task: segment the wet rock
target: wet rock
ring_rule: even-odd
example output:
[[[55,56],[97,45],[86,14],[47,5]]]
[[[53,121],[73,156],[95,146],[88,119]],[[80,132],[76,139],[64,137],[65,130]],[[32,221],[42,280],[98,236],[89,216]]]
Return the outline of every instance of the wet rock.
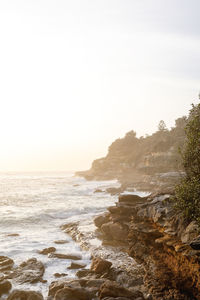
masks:
[[[48,296],[51,297],[49,296],[53,297],[54,300],[62,300],[66,299],[69,300],[90,299],[89,293],[83,288],[82,287],[79,280],[60,280],[62,281],[58,281],[52,282],[50,286],[49,287],[49,291]]]
[[[102,299],[106,297],[111,297],[115,298],[119,297],[126,298],[134,300],[137,298],[141,297],[141,299],[144,299],[143,294],[139,291],[130,291],[117,283],[114,281],[109,281],[109,280],[102,284],[102,285],[100,288],[99,295],[100,299]]]
[[[84,264],[80,264],[72,262],[70,266],[69,265],[68,269],[79,269],[84,268],[87,266]]]
[[[72,300],[88,300],[92,299],[89,292],[85,289],[84,288],[80,288],[64,287],[64,288],[57,291],[54,297],[54,300],[65,300],[63,299]]]
[[[96,193],[103,193],[104,191],[100,189],[97,189],[93,192]]]
[[[147,198],[148,197],[141,197],[137,195],[131,194],[124,194],[119,196],[119,201],[118,199],[119,203],[133,204],[131,205],[133,205],[144,202]]]
[[[79,255],[65,254],[55,253],[51,253],[49,256],[49,257],[54,258],[64,259],[75,260],[81,260],[81,256]]]
[[[11,281],[5,280],[1,281],[0,282],[0,296],[3,294],[5,294],[9,292],[12,287],[11,283],[9,282]]]
[[[122,187],[117,188],[113,187],[109,188],[108,189],[107,187],[106,192],[112,195],[114,195],[118,194],[123,191]]]
[[[63,277],[69,275],[65,273],[54,273],[54,276],[57,278]]]
[[[105,223],[109,222],[109,213],[105,213],[103,214],[98,216],[94,218],[94,222],[95,226],[99,228]]]
[[[14,261],[8,257],[4,256],[0,256],[0,272],[4,272],[8,270],[11,270],[14,264]]]
[[[92,262],[90,270],[96,273],[104,273],[109,271],[112,265],[112,263],[108,261],[97,257],[92,260]]]
[[[17,233],[11,233],[13,234],[8,234],[5,236],[12,237],[16,237],[20,235]]]
[[[52,253],[56,251],[56,248],[54,247],[48,247],[50,248],[46,248],[40,251],[39,250],[39,254],[45,255],[49,255],[47,254]]]
[[[87,269],[82,269],[84,270],[79,270],[76,274],[76,275],[78,278],[82,278],[87,276],[91,274],[91,271]]]
[[[65,244],[70,242],[66,240],[65,240],[57,240],[53,242],[56,244]]]
[[[42,300],[44,299],[41,293],[33,291],[26,291],[20,290],[16,290],[14,291],[8,296],[7,300]]]
[[[39,261],[35,258],[32,258],[24,262],[14,269],[11,275],[11,278],[16,282],[21,284],[29,282],[30,283],[35,283],[41,281],[45,270],[44,265]]]

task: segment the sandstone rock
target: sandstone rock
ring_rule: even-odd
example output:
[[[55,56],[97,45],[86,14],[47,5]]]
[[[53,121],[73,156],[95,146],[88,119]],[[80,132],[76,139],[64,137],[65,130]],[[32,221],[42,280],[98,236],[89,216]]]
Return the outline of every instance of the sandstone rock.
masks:
[[[91,274],[91,271],[87,269],[82,269],[84,270],[79,270],[76,274],[76,275],[78,278],[82,278],[87,276]]]
[[[92,299],[92,298],[88,292],[88,291],[82,288],[78,288],[64,287],[64,288],[57,291],[54,297],[54,300],[88,300]]]
[[[200,236],[199,236],[193,240],[190,244],[191,247],[195,250],[200,250]]]
[[[94,218],[94,223],[96,227],[100,228],[103,224],[108,222],[109,220],[109,215],[108,213],[104,213],[104,214],[98,216]]]
[[[106,281],[105,284],[104,282],[100,288],[99,295],[100,299],[102,299],[106,297],[114,297],[112,298],[122,297],[134,300],[137,298],[142,297],[140,298],[144,299],[143,295],[141,292],[137,291],[130,291],[117,283],[113,281]]]
[[[81,260],[81,256],[79,255],[65,254],[55,253],[51,253],[49,256],[49,257],[54,258],[64,259],[77,260]]]
[[[56,244],[65,244],[70,242],[66,240],[65,240],[57,240],[53,242]]]
[[[181,241],[184,243],[188,243],[188,244],[194,240],[198,235],[199,231],[199,227],[197,223],[194,221],[192,221],[186,228],[184,232],[182,233],[181,237]]]
[[[104,273],[109,271],[112,265],[112,263],[106,260],[104,260],[100,258],[97,257],[92,260],[91,269],[90,267],[91,271],[92,271],[96,273]]]
[[[2,280],[4,281],[0,281],[0,296],[3,294],[8,293],[12,287],[11,283],[7,280]]]
[[[7,300],[42,300],[44,299],[41,293],[33,291],[28,291],[17,290],[13,291],[8,297]]]
[[[93,192],[96,193],[103,193],[104,191],[100,189],[97,189]]]
[[[148,197],[141,197],[137,195],[131,194],[123,194],[119,196],[119,203],[126,203],[135,205],[136,204],[144,202],[147,198]]]
[[[48,255],[46,254],[52,253],[56,251],[56,248],[54,247],[48,247],[50,248],[46,248],[40,251],[39,250],[39,254]]]
[[[48,296],[55,297],[52,299],[57,300],[65,300],[63,299],[72,300],[82,300],[87,299],[87,300],[91,298],[88,291],[82,287],[80,283],[82,281],[78,280],[64,280],[60,281],[52,282],[50,286],[49,287],[49,291]]]
[[[80,264],[72,262],[70,266],[69,265],[68,269],[79,269],[84,268],[87,266],[84,264]]]
[[[35,258],[32,258],[24,262],[18,267],[14,269],[12,275],[11,273],[11,278],[16,282],[21,284],[29,282],[30,283],[35,283],[41,281],[44,273],[44,265],[39,261]]]
[[[0,272],[5,272],[3,271],[11,270],[14,264],[14,261],[8,257],[4,256],[0,256]]]
[[[113,238],[111,239],[122,241],[126,240],[128,234],[128,230],[119,223],[108,222],[108,223],[103,224],[101,227],[102,232],[109,237]]]
[[[107,187],[106,192],[112,195],[115,195],[120,193],[120,191],[121,193],[123,189],[122,188],[122,187],[117,188],[113,187],[109,188],[108,189]]]
[[[63,277],[69,275],[65,273],[54,273],[54,276],[57,278]]]
[[[13,234],[8,234],[5,236],[12,237],[16,237],[20,235],[17,233],[11,233]]]

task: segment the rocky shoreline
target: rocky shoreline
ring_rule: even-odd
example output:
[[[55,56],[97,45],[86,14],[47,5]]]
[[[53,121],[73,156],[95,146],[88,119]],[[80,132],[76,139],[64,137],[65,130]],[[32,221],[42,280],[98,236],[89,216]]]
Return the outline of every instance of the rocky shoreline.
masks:
[[[40,293],[31,288],[38,282],[46,283],[43,277],[45,268],[41,261],[34,258],[30,259],[15,267],[13,260],[5,256],[0,256],[0,299],[15,300],[40,300],[44,299],[53,300],[138,300],[146,299],[162,300],[191,300],[200,299],[200,251],[199,229],[196,222],[186,223],[181,216],[176,214],[170,199],[172,194],[169,190],[143,197],[133,194],[121,194],[115,206],[109,207],[108,211],[92,220],[65,224],[60,227],[65,233],[69,235],[85,250],[91,251],[91,266],[87,270],[84,264],[80,263],[81,257],[71,253],[63,254],[57,252],[55,247],[44,248],[39,254],[59,259],[71,260],[70,268],[77,270],[76,278],[70,278],[65,274],[55,273],[55,280],[50,284],[47,299]],[[30,283],[30,290],[12,290],[16,283],[23,286],[23,282]],[[66,242],[64,241],[56,241],[57,244]]]

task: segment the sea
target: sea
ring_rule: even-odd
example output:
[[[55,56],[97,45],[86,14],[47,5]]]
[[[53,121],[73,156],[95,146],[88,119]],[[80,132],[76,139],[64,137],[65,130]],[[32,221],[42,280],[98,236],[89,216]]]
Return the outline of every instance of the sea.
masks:
[[[51,282],[56,280],[54,274],[57,273],[64,273],[71,278],[75,277],[76,271],[68,269],[72,261],[48,257],[37,253],[41,250],[48,247],[55,247],[57,253],[81,255],[82,259],[78,262],[82,263],[89,267],[91,261],[89,252],[81,250],[78,244],[73,241],[70,236],[63,232],[60,228],[61,225],[72,222],[81,221],[95,216],[106,211],[106,207],[113,205],[117,201],[117,196],[113,196],[106,192],[100,193],[95,193],[95,189],[105,190],[110,187],[120,187],[118,180],[106,181],[88,181],[83,178],[77,177],[71,172],[64,173],[0,173],[0,255],[7,256],[13,259],[16,266],[30,258],[34,257],[41,261],[45,267],[45,271],[43,279],[47,280],[47,284],[39,283],[33,285],[25,284],[19,286],[15,285],[14,288],[35,290],[42,292],[45,297],[48,291],[48,287]],[[54,244],[58,240],[66,240],[67,244]]]

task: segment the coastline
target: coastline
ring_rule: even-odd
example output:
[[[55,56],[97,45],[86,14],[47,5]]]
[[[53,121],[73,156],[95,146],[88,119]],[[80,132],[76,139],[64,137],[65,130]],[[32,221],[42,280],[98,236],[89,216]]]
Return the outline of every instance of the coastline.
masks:
[[[38,259],[30,259],[24,262],[19,266],[15,266],[13,261],[7,257],[1,257],[1,270],[4,275],[0,281],[0,290],[3,294],[2,299],[15,300],[19,297],[32,297],[36,300],[46,299],[51,300],[61,300],[66,298],[70,300],[90,300],[94,299],[119,300],[150,299],[155,300],[164,299],[189,300],[200,299],[198,283],[200,282],[199,271],[199,252],[193,249],[190,244],[198,235],[196,224],[185,224],[182,218],[174,214],[170,197],[173,193],[172,187],[168,186],[158,192],[156,188],[148,197],[131,190],[121,194],[114,206],[107,207],[107,211],[94,217],[64,224],[59,228],[70,237],[84,250],[91,254],[90,264],[86,266],[81,262],[81,257],[72,253],[59,254],[53,246],[43,249],[41,254],[54,258],[71,261],[71,266],[77,276],[73,278],[68,277],[63,273],[55,273],[55,279],[49,286],[48,298],[44,297],[35,291],[35,283],[47,284],[43,278],[45,267]],[[30,282],[30,291],[24,290],[12,291],[9,282]],[[119,188],[113,188],[111,192],[120,193]],[[6,292],[11,294],[6,298]],[[60,240],[58,244],[65,243]]]

